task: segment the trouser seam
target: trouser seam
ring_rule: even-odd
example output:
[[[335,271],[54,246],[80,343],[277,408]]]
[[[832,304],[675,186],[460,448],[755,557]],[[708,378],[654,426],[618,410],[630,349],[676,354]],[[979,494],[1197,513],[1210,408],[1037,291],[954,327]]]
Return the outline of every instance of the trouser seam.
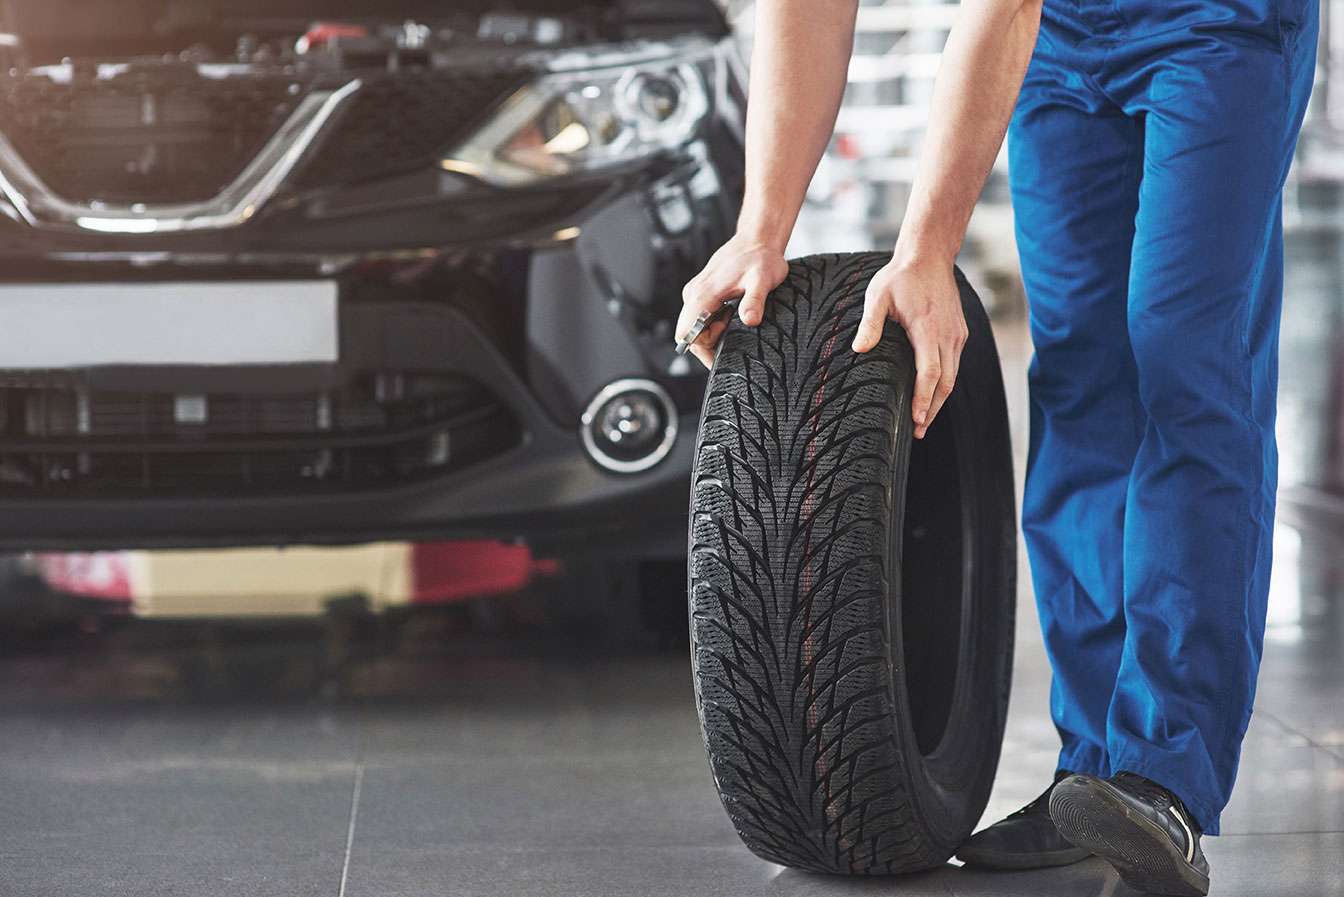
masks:
[[[1232,716],[1231,700],[1238,674],[1242,670],[1246,636],[1250,628],[1250,602],[1259,599],[1249,593],[1255,577],[1251,575],[1252,561],[1250,557],[1251,523],[1255,503],[1262,499],[1265,486],[1264,458],[1256,458],[1257,441],[1254,435],[1261,427],[1255,416],[1254,355],[1251,344],[1251,323],[1264,273],[1265,260],[1268,244],[1258,259],[1254,275],[1248,282],[1241,322],[1245,362],[1240,368],[1244,375],[1246,403],[1241,414],[1246,423],[1243,440],[1246,477],[1243,482],[1256,484],[1254,492],[1248,491],[1248,500],[1240,520],[1238,546],[1241,556],[1237,572],[1241,587],[1237,593],[1241,599],[1238,616],[1240,627],[1227,626],[1225,654],[1230,660],[1224,679],[1220,718],[1214,745],[1207,745],[1211,762],[1216,757],[1221,761],[1227,752],[1227,734]],[[1283,63],[1280,134],[1287,130],[1291,91],[1288,55],[1280,56]],[[1282,189],[1279,178],[1268,187],[1265,205],[1273,218],[1275,197]],[[1259,563],[1259,541],[1266,537],[1262,532],[1256,540],[1255,563]]]

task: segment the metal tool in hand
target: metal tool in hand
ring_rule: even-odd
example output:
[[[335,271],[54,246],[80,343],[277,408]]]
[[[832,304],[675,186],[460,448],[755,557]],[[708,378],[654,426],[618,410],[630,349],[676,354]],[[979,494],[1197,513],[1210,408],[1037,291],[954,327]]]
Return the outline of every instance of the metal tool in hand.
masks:
[[[676,345],[675,350],[678,355],[684,355],[688,352],[690,347],[698,338],[711,321],[727,313],[731,314],[732,309],[736,307],[738,300],[729,300],[712,312],[707,309],[702,311],[694,321],[684,338],[678,339]]]

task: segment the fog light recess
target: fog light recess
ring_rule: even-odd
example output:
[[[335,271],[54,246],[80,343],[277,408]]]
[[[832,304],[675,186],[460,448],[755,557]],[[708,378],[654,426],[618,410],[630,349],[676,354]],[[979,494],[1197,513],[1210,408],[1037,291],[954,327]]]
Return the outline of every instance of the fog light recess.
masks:
[[[655,465],[668,454],[677,437],[679,421],[675,405],[666,391],[658,383],[645,379],[622,379],[609,384],[594,397],[581,416],[580,434],[585,448],[594,461],[608,470],[624,473],[643,471]]]

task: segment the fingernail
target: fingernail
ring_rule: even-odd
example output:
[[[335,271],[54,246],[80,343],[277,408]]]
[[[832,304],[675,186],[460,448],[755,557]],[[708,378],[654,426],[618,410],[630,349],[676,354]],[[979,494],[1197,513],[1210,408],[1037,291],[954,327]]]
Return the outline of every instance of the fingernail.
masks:
[[[916,422],[921,425],[924,424],[926,417],[926,412],[919,412],[916,416]]]

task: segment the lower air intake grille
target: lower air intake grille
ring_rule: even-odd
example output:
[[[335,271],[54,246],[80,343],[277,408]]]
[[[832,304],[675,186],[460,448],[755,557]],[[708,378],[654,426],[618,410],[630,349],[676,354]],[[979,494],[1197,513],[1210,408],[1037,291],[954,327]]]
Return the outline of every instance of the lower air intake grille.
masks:
[[[93,391],[84,387],[74,372],[0,373],[0,497],[205,497],[215,495],[305,493],[387,485],[463,468],[509,449],[522,438],[518,422],[488,390],[466,377],[387,371],[360,377],[342,388],[315,393],[275,394],[132,392]]]

